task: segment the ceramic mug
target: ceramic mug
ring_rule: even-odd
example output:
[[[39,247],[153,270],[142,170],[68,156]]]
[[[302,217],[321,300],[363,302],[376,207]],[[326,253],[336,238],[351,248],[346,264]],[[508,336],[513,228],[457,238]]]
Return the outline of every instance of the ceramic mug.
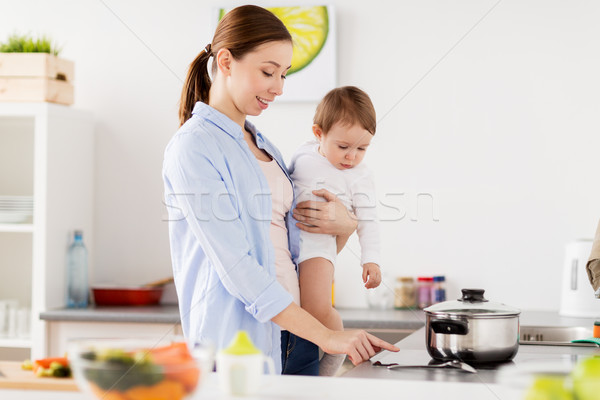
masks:
[[[261,384],[266,364],[268,374],[274,374],[274,363],[272,359],[261,354],[238,355],[234,355],[219,353],[217,356],[217,372],[220,386],[222,391],[230,395],[244,395],[253,394],[257,392]]]

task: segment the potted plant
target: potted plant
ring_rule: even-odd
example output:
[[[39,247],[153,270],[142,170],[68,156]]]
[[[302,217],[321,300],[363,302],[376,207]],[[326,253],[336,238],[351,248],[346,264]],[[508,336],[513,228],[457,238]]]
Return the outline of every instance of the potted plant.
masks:
[[[57,47],[46,37],[34,38],[29,35],[12,34],[6,42],[0,43],[0,101],[12,101],[51,102],[69,105],[73,103],[73,89],[74,62],[58,57],[61,49]]]

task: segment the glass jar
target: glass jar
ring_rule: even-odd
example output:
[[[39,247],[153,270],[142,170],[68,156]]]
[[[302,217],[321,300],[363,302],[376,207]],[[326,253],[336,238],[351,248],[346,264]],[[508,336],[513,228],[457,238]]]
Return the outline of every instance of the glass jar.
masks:
[[[415,282],[413,277],[398,277],[394,291],[394,308],[399,309],[412,309],[416,308],[417,304],[416,299],[416,287]]]
[[[434,304],[446,301],[445,278],[445,276],[434,276],[431,291],[431,303]]]
[[[417,304],[418,308],[423,309],[432,305],[431,292],[432,287],[433,279],[432,277],[424,277],[422,276],[417,279],[418,282],[417,287]]]
[[[369,289],[366,290],[367,303],[370,309],[384,310],[391,309],[394,303],[395,294],[393,290],[391,289],[389,284],[385,284],[385,281],[382,281],[381,285],[375,288]]]

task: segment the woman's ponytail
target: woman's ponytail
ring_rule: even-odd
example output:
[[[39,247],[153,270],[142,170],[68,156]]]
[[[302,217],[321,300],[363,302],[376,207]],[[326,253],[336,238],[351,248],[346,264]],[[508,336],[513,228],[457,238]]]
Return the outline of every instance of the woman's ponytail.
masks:
[[[208,70],[208,62],[210,57],[216,54],[222,49],[228,49],[234,59],[238,60],[264,43],[276,41],[284,41],[292,43],[292,37],[281,20],[268,10],[254,5],[245,5],[233,9],[224,15],[218,24],[211,43],[202,51],[190,65],[180,99],[179,118],[181,126],[191,117],[194,106],[198,100],[208,104],[211,82]],[[213,77],[218,72],[214,61],[212,67]]]
[[[208,104],[211,81],[208,71],[208,61],[212,55],[210,43],[194,60],[190,65],[183,88],[180,101],[179,114],[180,125],[182,125],[191,117],[194,106],[196,102],[201,101]]]

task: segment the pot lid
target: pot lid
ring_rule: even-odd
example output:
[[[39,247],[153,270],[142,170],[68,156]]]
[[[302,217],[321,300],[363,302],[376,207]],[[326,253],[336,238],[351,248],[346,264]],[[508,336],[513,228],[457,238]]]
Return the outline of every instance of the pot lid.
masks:
[[[439,303],[431,306],[424,309],[425,312],[435,314],[447,314],[484,317],[507,316],[512,316],[519,315],[521,311],[519,309],[506,305],[502,303],[492,302],[484,298],[484,289],[462,289],[462,298],[456,300]]]

